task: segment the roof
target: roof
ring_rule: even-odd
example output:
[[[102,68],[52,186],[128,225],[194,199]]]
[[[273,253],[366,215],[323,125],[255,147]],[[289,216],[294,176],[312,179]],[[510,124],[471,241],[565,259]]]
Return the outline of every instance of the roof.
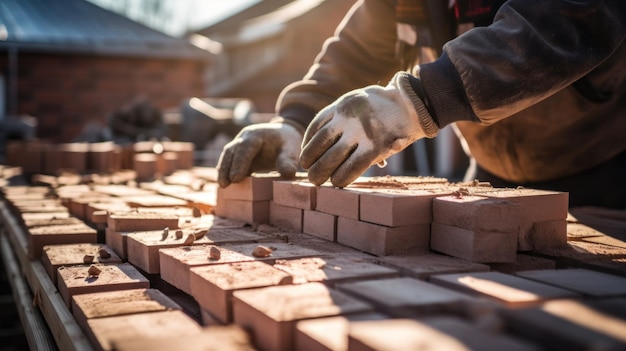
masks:
[[[140,24],[120,15],[104,9],[84,0],[1,0],[0,5],[0,49],[14,47],[22,51],[35,51],[73,53],[87,53],[109,55],[208,59],[210,54],[190,44],[186,39],[173,37]]]

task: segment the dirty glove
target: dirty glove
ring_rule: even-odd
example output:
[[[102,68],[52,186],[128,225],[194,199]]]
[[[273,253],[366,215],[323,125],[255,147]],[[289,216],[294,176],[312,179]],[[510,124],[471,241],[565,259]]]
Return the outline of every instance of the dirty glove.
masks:
[[[308,170],[308,178],[312,183],[320,185],[330,178],[333,185],[344,188],[366,171],[371,165],[382,162],[392,155],[402,150],[418,139],[425,137],[434,137],[439,129],[428,112],[422,101],[413,90],[409,81],[409,75],[405,72],[398,72],[386,87],[375,85],[352,91],[344,95],[318,113],[305,132],[300,160],[302,166]]]
[[[280,122],[261,123],[244,127],[224,148],[221,154],[217,165],[218,173],[218,183],[222,188],[240,181],[253,172],[277,170],[284,178],[293,178],[299,166],[298,159],[302,137],[302,131],[295,125],[282,121],[282,118],[277,118]]]

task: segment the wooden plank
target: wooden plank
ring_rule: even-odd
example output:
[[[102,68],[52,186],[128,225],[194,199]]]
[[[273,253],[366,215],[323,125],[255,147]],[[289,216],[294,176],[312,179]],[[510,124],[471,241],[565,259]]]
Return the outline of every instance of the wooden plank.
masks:
[[[5,225],[6,232],[12,244],[17,257],[21,264],[22,271],[34,295],[33,301],[40,309],[60,350],[73,350],[80,351],[93,349],[67,307],[64,303],[60,295],[42,264],[38,261],[29,261],[27,253],[27,243],[26,236],[23,229],[17,222],[7,209],[3,202],[0,206],[0,211],[1,217]]]

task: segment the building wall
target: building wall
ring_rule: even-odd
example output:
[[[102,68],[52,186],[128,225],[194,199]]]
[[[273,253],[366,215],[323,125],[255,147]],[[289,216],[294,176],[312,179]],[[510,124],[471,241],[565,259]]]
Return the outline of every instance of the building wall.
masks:
[[[203,76],[205,63],[193,60],[113,57],[32,53],[18,53],[17,115],[30,115],[38,119],[37,137],[55,142],[69,142],[79,135],[87,122],[103,125],[108,114],[140,96],[147,98],[152,104],[161,109],[177,107],[188,97],[197,96],[205,91]],[[0,55],[0,70],[8,77],[9,64],[6,55]]]

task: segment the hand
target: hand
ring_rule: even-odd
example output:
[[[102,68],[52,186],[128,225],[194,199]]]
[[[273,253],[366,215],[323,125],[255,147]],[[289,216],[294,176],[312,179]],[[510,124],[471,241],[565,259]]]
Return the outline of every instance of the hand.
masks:
[[[286,123],[261,123],[243,128],[224,148],[221,154],[217,165],[218,173],[218,183],[222,188],[240,181],[253,172],[277,170],[284,178],[293,178],[298,168],[298,156],[302,139],[302,134],[296,127]]]
[[[386,87],[375,85],[352,91],[344,95],[318,113],[305,132],[300,160],[303,167],[308,170],[308,178],[312,183],[320,185],[330,178],[333,185],[343,187],[349,184],[361,175],[373,164],[383,161],[392,155],[402,150],[415,141],[426,136],[433,137],[437,134],[438,128],[428,113],[422,101],[412,89],[406,72],[398,72]]]

